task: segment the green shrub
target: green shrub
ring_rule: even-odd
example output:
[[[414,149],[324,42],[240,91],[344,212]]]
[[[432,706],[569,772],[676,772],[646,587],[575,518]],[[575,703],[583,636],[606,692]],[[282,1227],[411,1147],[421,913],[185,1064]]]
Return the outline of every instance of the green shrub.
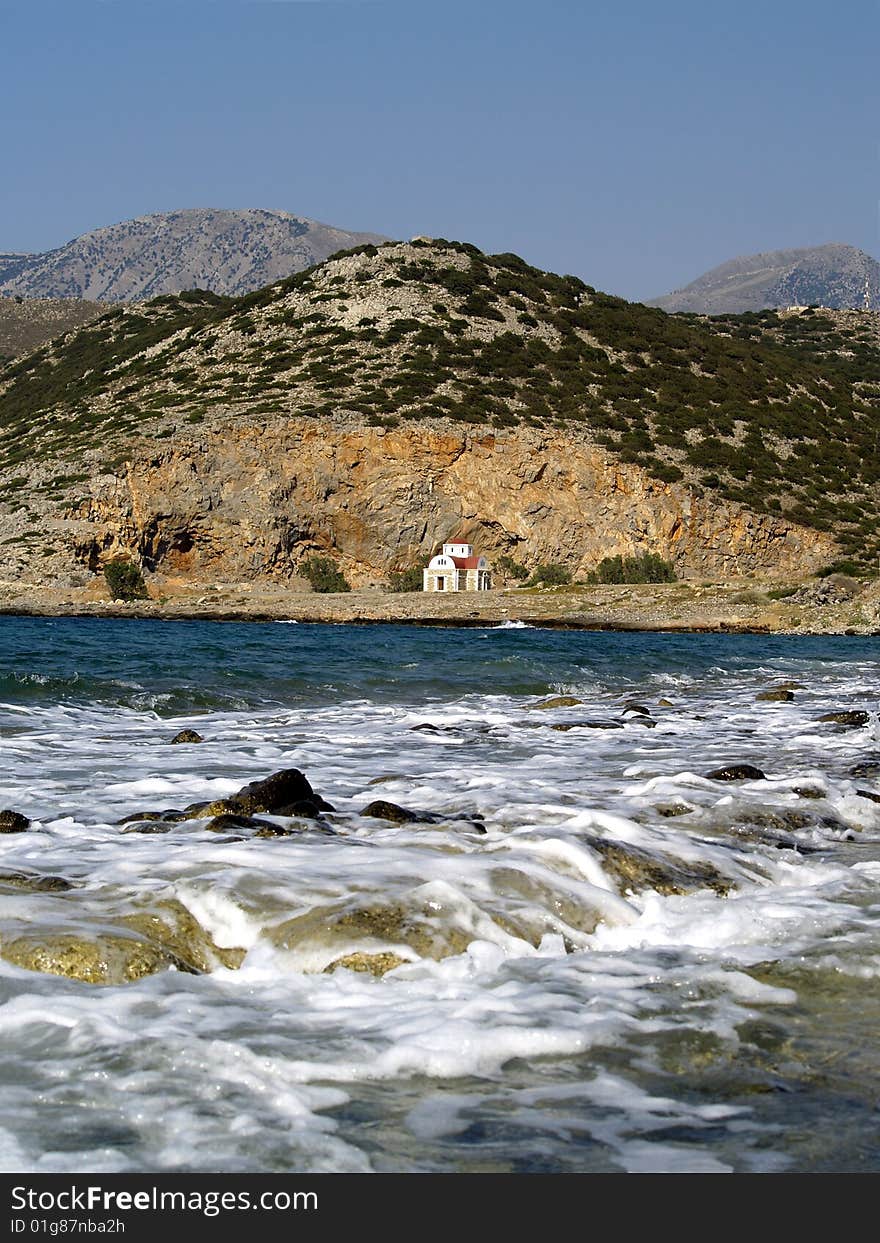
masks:
[[[140,568],[135,562],[119,558],[104,564],[104,576],[113,600],[129,601],[148,598],[148,591]]]
[[[511,578],[521,581],[526,580],[529,576],[529,572],[525,566],[515,561],[508,554],[503,554],[497,560],[497,567],[503,574]]]
[[[389,574],[389,590],[396,593],[421,591],[423,587],[423,573],[424,565],[418,565],[399,571],[394,571]]]
[[[542,563],[537,566],[527,585],[532,586],[549,586],[566,585],[572,583],[572,574],[567,568],[559,563]]]
[[[673,564],[652,553],[646,553],[639,556],[627,558],[619,556],[604,558],[593,572],[588,575],[587,581],[591,583],[612,584],[662,583],[677,581]]]
[[[350,591],[350,585],[334,561],[328,557],[312,556],[302,563],[299,568],[299,573],[309,581],[314,591],[320,593],[343,592]]]

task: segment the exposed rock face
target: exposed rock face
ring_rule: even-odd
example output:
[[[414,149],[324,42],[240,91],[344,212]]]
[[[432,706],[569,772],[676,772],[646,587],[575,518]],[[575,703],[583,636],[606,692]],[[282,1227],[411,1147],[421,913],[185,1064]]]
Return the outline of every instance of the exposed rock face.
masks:
[[[319,262],[336,251],[383,238],[374,234],[349,232],[283,211],[191,209],[148,215],[95,230],[45,254],[18,256],[0,254],[0,294],[21,295],[27,298],[80,298],[111,302],[139,300],[193,288],[209,289],[220,294],[246,293]]]
[[[669,312],[693,312],[710,315],[736,313],[797,305],[819,305],[832,308],[852,308],[866,310],[880,310],[880,264],[868,254],[851,246],[832,243],[816,247],[768,252],[733,259],[706,273],[685,287],[648,303]]]
[[[810,570],[832,557],[835,542],[829,535],[690,491],[684,484],[663,484],[636,466],[620,463],[600,448],[561,431],[468,429],[440,421],[392,429],[293,417],[284,421],[218,425],[130,463],[125,471],[92,482],[93,498],[71,513],[59,533],[73,546],[77,560],[96,570],[105,559],[123,553],[140,557],[148,571],[208,580],[240,580],[264,576],[291,577],[300,559],[316,551],[333,554],[356,585],[383,579],[389,570],[414,564],[447,538],[467,539],[490,557],[507,552],[532,566],[543,561],[563,561],[576,573],[588,572],[605,556],[651,551],[674,561],[679,577]]]

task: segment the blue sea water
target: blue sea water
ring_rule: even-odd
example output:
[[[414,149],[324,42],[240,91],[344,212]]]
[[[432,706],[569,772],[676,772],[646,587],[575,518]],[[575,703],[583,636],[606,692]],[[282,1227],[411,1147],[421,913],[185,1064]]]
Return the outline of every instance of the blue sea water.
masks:
[[[704,1171],[876,1170],[880,945],[880,748],[876,693],[880,642],[876,638],[620,634],[503,627],[484,629],[1,618],[0,630],[0,805],[28,816],[28,832],[0,834],[0,1163],[5,1170]],[[132,821],[230,795],[249,781],[296,767],[333,807],[320,823],[269,815],[280,836],[210,828],[207,814]],[[417,812],[404,824],[361,814],[377,798]],[[755,765],[765,777],[724,782],[706,774],[728,763]],[[85,945],[93,982],[64,975]],[[758,693],[791,682],[793,699],[768,703]],[[169,745],[185,727],[203,735],[202,744]],[[841,710],[864,715],[839,722],[818,719]],[[197,964],[187,955],[193,936],[205,950]],[[382,961],[386,975],[351,969]]]

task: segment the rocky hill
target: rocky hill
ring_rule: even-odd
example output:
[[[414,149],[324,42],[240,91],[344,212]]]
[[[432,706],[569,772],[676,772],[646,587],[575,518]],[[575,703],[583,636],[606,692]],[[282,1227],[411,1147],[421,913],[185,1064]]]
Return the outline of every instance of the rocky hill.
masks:
[[[466,244],[416,238],[411,244],[365,245],[238,299],[194,292],[124,307],[0,370],[0,578],[83,582],[111,556],[132,555],[152,574],[211,582],[273,577],[285,582],[313,552],[332,555],[355,584],[381,583],[453,536],[470,539],[493,558],[506,553],[529,567],[554,559],[583,575],[604,556],[651,552],[673,561],[681,577],[804,572],[841,557],[870,561],[878,555],[880,315],[854,312],[772,312],[713,320],[669,315],[599,293],[576,278],[541,272],[512,255],[486,255]]]
[[[348,232],[282,211],[193,209],[142,216],[91,232],[47,253],[32,255],[0,254],[0,295],[30,298],[73,298],[109,302],[141,300],[198,287],[227,295],[246,293],[319,262],[340,249],[365,242],[385,240],[373,234]]]
[[[812,305],[838,309],[880,310],[880,264],[868,254],[851,246],[833,243],[817,247],[770,252],[733,259],[709,271],[685,287],[648,303],[670,312],[690,312],[708,315],[735,314],[770,308]]]
[[[35,349],[53,338],[64,334],[95,319],[111,308],[108,304],[74,299],[28,299],[0,297],[0,364]]]

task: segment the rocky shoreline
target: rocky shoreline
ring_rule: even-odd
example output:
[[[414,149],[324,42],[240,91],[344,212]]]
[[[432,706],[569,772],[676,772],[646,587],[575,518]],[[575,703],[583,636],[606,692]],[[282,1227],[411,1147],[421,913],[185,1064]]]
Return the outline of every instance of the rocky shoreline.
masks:
[[[824,634],[871,634],[880,632],[880,584],[835,577],[797,581],[740,579],[722,583],[675,582],[670,584],[573,586],[546,589],[512,588],[442,597],[420,593],[392,593],[372,588],[324,594],[272,582],[210,583],[151,578],[149,599],[128,602],[112,601],[102,580],[96,579],[87,589],[58,588],[0,581],[0,615],[97,617],[246,622],[281,621],[334,624],[401,624],[427,626],[479,627],[518,623],[550,628],[637,631]]]

